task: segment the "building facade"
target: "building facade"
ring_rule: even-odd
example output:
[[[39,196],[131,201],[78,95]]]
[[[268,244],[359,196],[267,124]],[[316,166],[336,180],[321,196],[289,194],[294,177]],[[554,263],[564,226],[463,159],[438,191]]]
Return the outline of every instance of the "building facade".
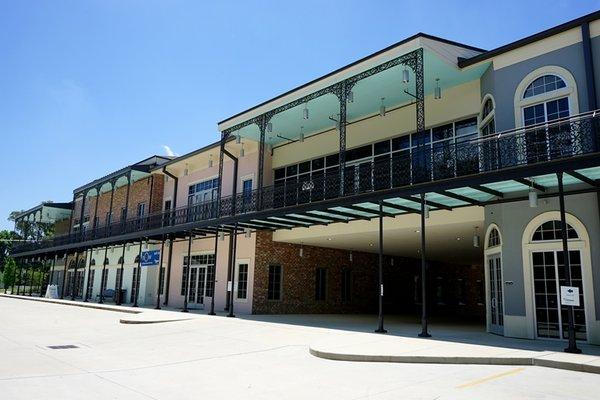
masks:
[[[597,82],[600,72],[600,13],[595,13],[490,51],[424,34],[414,36],[220,122],[220,141],[178,158],[153,163],[131,187],[143,187],[125,209],[127,223],[116,229],[113,215],[124,209],[115,193],[108,211],[102,196],[85,197],[99,183],[76,190],[70,234],[16,250],[18,260],[65,255],[97,264],[121,246],[132,275],[123,279],[135,283],[134,272],[147,282],[134,292],[138,303],[235,313],[378,313],[382,329],[383,311],[420,316],[426,335],[428,316],[481,321],[491,333],[520,338],[574,339],[600,345],[600,250],[593,246],[600,238],[599,196],[600,148]],[[134,255],[145,247],[162,251],[158,265],[143,268]],[[90,283],[90,293],[101,289],[99,274],[92,279],[78,278]],[[565,306],[561,286],[579,293]],[[110,248],[103,258],[97,250]],[[144,203],[148,214],[138,210]],[[120,264],[111,258],[108,265]]]

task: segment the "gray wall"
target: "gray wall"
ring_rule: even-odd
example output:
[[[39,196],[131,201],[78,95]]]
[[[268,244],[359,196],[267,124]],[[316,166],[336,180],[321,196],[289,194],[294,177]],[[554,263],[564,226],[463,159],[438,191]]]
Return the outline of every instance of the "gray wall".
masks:
[[[579,107],[580,112],[588,111],[588,105],[582,43],[578,43],[573,45],[538,56],[494,71],[491,67],[481,78],[481,91],[482,97],[487,93],[493,94],[496,104],[496,130],[501,131],[515,128],[514,107],[514,97],[517,87],[527,74],[541,67],[553,65],[563,67],[572,73],[577,83]],[[600,78],[600,38],[596,38],[592,41],[597,79]]]
[[[522,240],[524,229],[535,216],[546,212],[559,210],[558,198],[540,199],[538,208],[530,208],[527,201],[520,202],[490,205],[485,207],[485,223],[486,229],[492,222],[499,226],[503,241],[502,248],[504,281],[514,281],[512,286],[505,286],[505,311],[506,315],[525,316],[525,290],[523,280]],[[596,309],[596,319],[600,321],[600,249],[598,245],[600,241],[600,217],[597,196],[595,193],[572,195],[565,198],[565,210],[580,220],[585,226],[590,237],[590,242]]]

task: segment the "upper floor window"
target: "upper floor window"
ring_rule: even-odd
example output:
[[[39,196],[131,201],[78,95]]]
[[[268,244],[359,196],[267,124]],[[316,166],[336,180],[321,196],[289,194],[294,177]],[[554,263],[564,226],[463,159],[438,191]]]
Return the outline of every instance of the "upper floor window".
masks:
[[[496,129],[495,124],[495,110],[494,101],[491,95],[487,94],[484,98],[479,118],[479,129],[482,136],[487,136],[495,133]]]
[[[215,178],[204,181],[190,185],[188,189],[188,204],[195,204],[205,202],[212,200],[216,198],[219,184],[218,178]]]
[[[494,228],[490,231],[490,233],[488,239],[488,248],[499,246],[501,244],[500,235],[498,229]]]
[[[576,83],[572,74],[564,68],[556,66],[546,66],[533,71],[522,80],[515,91],[515,122],[517,127],[548,123],[555,120],[568,117],[579,112]]]
[[[544,75],[534,80],[526,89],[522,98],[526,98],[542,94],[566,87],[566,85],[563,79],[556,75]]]

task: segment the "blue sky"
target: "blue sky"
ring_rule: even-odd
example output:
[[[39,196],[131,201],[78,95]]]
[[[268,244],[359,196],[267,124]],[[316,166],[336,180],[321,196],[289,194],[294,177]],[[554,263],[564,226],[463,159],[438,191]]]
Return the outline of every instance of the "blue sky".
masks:
[[[216,122],[420,31],[487,49],[491,49],[599,9],[600,1],[463,1],[243,1],[141,1],[124,0],[20,1],[0,0],[0,136],[2,140],[2,166],[0,173],[0,229],[13,228],[6,218],[11,211],[29,208],[44,200],[70,201],[73,188],[153,154],[165,154],[164,144],[181,155],[218,139]]]

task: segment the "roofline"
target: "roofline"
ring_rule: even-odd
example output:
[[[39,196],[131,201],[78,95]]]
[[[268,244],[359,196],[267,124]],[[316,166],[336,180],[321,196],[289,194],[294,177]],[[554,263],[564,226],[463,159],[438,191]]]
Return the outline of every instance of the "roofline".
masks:
[[[162,168],[182,161],[186,159],[209,150],[219,147],[221,142],[220,140],[209,144],[201,148],[197,149],[178,157],[172,159],[168,162],[155,167],[150,170],[152,172],[159,170],[162,170]],[[236,139],[232,136],[227,138],[227,142]]]
[[[479,62],[532,43],[555,35],[574,28],[584,23],[588,23],[600,19],[600,11],[597,11],[572,20],[516,41],[467,59],[459,59],[458,66],[462,68],[475,64]]]
[[[218,125],[220,125],[263,106],[286,96],[311,85],[328,78],[343,71],[376,57],[386,52],[409,42],[420,37],[438,41],[451,45],[462,47],[471,50],[482,52],[486,52],[487,50],[431,35],[421,32],[420,32],[393,44],[387,47],[333,71],[299,86],[298,86],[279,95],[252,107],[244,111],[238,113],[219,122]]]
[[[49,202],[45,203],[41,203],[27,210],[21,212],[15,216],[15,219],[18,219],[26,215],[36,212],[44,207],[44,206],[49,207],[72,210],[72,206],[73,206],[72,202],[66,202],[56,203]]]

